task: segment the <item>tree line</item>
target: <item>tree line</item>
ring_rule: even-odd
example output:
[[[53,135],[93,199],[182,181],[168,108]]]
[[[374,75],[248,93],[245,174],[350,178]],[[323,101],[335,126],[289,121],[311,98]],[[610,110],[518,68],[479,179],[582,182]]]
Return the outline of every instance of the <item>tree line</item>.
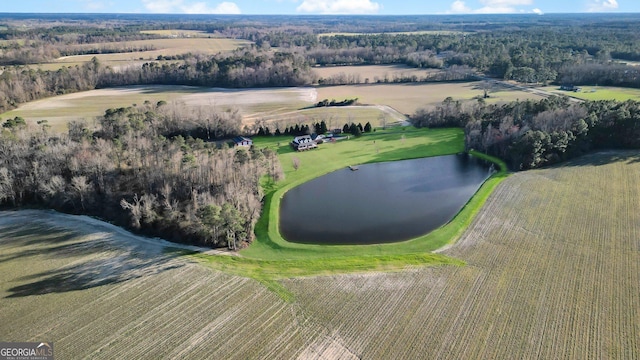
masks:
[[[421,109],[412,116],[412,123],[419,127],[446,127],[450,126],[463,127],[465,131],[465,146],[467,150],[473,149],[505,159],[513,170],[525,170],[553,164],[599,149],[640,149],[640,102],[592,101],[581,103],[570,102],[568,98],[555,96],[537,101],[531,100],[513,102],[506,104],[487,104],[481,101],[471,104],[462,104],[449,98],[441,104],[431,109]]]
[[[96,58],[82,65],[62,68],[56,71],[46,71],[20,67],[7,68],[0,75],[0,113],[16,107],[22,103],[46,97],[80,91],[117,86],[158,84],[165,85],[182,85],[237,88],[310,85],[316,81],[316,76],[302,57],[296,54],[246,49],[224,55],[192,57],[182,63],[162,64],[155,62],[149,62],[140,67],[129,67],[125,69],[115,69],[101,64]]]
[[[230,148],[190,137],[163,135],[172,131],[170,124],[181,120],[166,116],[169,112],[162,109],[167,104],[152,104],[148,102],[135,108],[108,110],[100,121],[100,128],[92,134],[83,123],[71,122],[67,135],[49,134],[45,122],[32,127],[16,119],[4,122],[0,140],[0,203],[12,207],[37,205],[66,212],[93,215],[147,235],[158,236],[179,242],[235,249],[251,242],[254,235],[254,226],[260,216],[262,205],[262,180],[277,181],[284,176],[275,152],[268,150]],[[208,114],[211,118],[224,115]]]

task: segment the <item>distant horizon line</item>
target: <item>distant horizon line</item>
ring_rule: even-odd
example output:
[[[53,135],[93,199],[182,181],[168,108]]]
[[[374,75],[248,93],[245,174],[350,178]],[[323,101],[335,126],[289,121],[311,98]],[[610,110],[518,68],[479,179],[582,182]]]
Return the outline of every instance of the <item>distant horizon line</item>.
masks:
[[[640,12],[628,12],[612,11],[610,12],[546,12],[542,13],[526,12],[502,13],[435,13],[413,14],[316,14],[294,13],[263,14],[253,13],[238,14],[192,13],[157,13],[135,12],[34,12],[0,12],[0,15],[131,15],[164,16],[168,15],[183,16],[226,16],[231,17],[254,16],[291,16],[310,17],[353,16],[367,17],[404,16],[410,17],[423,16],[471,16],[475,17],[490,16],[515,16],[513,15],[528,16],[563,15],[625,15],[640,14]]]

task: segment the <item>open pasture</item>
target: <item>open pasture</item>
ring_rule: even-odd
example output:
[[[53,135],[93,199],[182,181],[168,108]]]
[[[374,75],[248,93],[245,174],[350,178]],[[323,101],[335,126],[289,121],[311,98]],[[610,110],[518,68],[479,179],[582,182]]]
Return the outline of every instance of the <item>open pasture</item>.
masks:
[[[544,90],[555,94],[567,96],[585,100],[590,100],[594,101],[599,100],[611,100],[622,101],[633,100],[640,101],[640,89],[616,87],[590,86],[581,86],[581,91],[577,92],[560,90],[559,86],[549,86],[541,88]]]
[[[391,81],[395,78],[402,78],[416,76],[420,79],[426,77],[430,74],[441,72],[439,69],[420,69],[411,67],[404,65],[365,65],[361,66],[336,66],[316,67],[313,69],[319,78],[330,78],[336,76],[342,76],[346,78],[352,78],[357,80],[357,83],[373,83],[386,80]]]

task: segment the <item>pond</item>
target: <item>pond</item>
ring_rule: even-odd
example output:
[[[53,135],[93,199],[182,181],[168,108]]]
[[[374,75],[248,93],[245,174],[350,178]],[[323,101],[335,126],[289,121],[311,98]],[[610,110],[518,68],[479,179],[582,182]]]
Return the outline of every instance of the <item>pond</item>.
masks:
[[[327,174],[289,190],[282,199],[280,210],[280,231],[284,238],[291,242],[313,244],[373,244],[403,241],[426,234],[449,222],[461,209],[490,175],[490,164],[466,154],[409,160],[361,165],[354,171],[347,168]]]

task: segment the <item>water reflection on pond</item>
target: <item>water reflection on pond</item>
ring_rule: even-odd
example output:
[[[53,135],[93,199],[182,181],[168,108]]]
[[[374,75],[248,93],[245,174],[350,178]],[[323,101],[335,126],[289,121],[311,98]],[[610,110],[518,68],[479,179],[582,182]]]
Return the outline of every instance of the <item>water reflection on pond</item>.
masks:
[[[321,244],[370,244],[402,241],[423,235],[450,221],[471,197],[490,174],[489,164],[465,154],[361,165],[356,172],[347,168],[330,173],[303,184],[287,192],[281,202],[280,215],[280,231],[284,238],[291,242]]]

